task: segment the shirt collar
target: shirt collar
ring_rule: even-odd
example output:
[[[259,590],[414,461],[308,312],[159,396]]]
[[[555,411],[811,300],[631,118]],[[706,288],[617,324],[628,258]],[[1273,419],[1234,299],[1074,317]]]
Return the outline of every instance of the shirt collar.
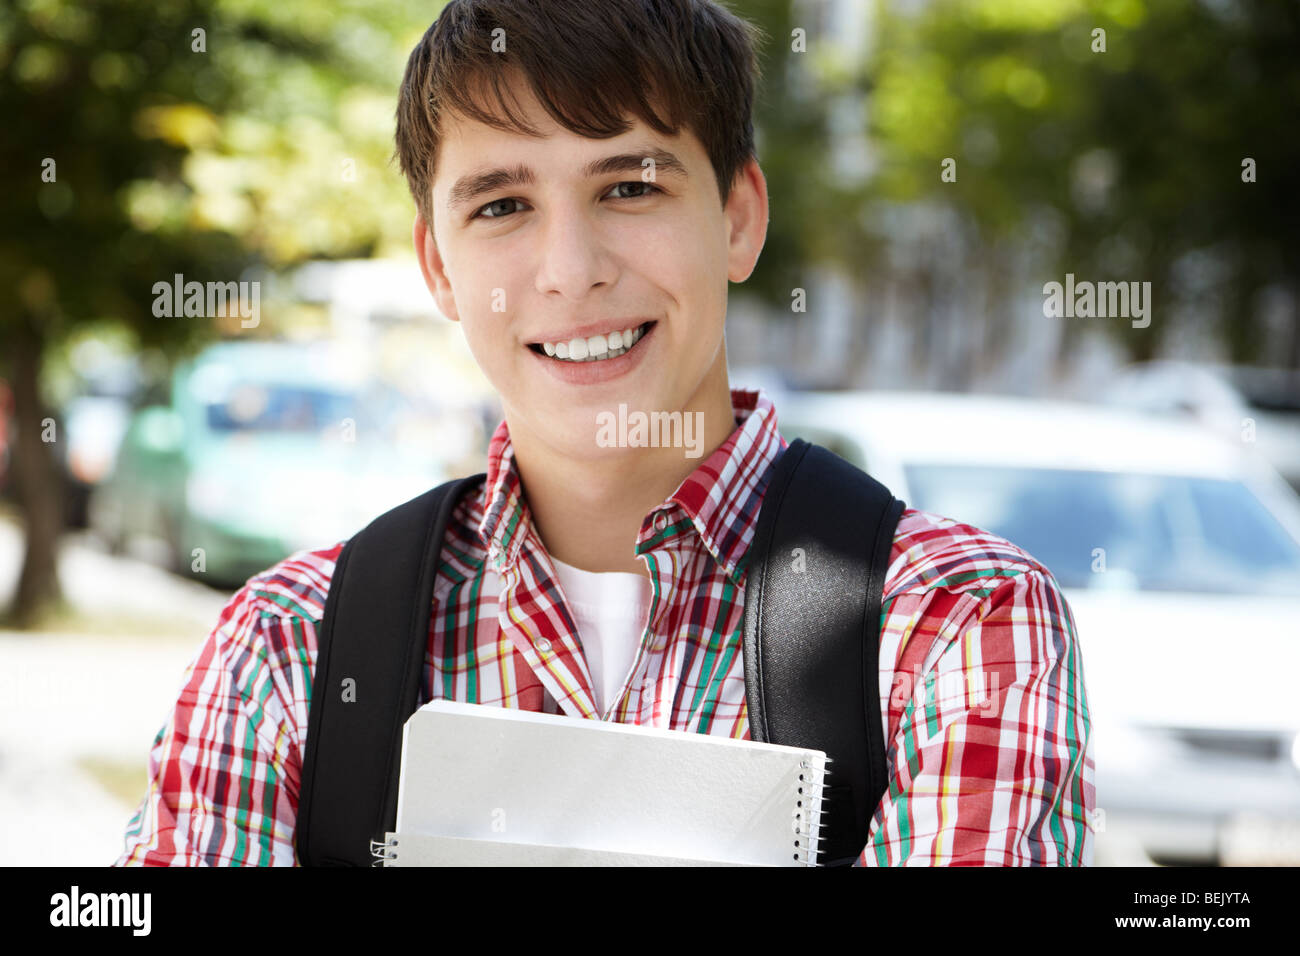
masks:
[[[733,411],[737,426],[726,440],[705,459],[682,481],[674,492],[645,516],[635,546],[637,555],[663,547],[681,547],[681,537],[693,534],[738,587],[743,585],[744,564],[770,468],[786,444],[778,430],[774,404],[761,389],[730,389]],[[507,422],[503,419],[490,439],[485,484],[485,509],[477,531],[488,553],[488,562],[500,572],[513,568],[527,539],[540,543],[532,529],[530,513],[515,462]]]

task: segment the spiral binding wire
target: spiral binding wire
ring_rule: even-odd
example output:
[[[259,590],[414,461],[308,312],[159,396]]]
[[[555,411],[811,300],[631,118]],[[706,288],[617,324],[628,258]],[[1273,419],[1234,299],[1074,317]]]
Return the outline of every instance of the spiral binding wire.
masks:
[[[828,766],[822,782],[819,821],[818,826],[819,834],[818,853],[816,865],[823,866],[827,863],[825,856],[830,847],[823,845],[833,821],[843,814],[852,814],[853,787],[849,784],[841,782],[839,773]],[[834,761],[828,756],[825,761],[829,764]]]
[[[370,840],[369,844],[371,855],[375,858],[370,866],[384,866],[389,861],[396,859],[397,838],[395,837],[381,841]]]
[[[810,807],[818,807],[818,822],[815,829],[808,823],[806,809],[803,822],[794,843],[797,852],[795,858],[805,866],[817,866],[822,850],[821,845],[824,827],[822,802],[825,789],[824,778],[827,767],[821,775],[816,777],[810,773],[808,780],[804,781],[802,772],[800,778],[806,785],[803,803]],[[813,770],[811,759],[805,759],[800,762],[801,771]],[[826,763],[831,760],[827,756]]]

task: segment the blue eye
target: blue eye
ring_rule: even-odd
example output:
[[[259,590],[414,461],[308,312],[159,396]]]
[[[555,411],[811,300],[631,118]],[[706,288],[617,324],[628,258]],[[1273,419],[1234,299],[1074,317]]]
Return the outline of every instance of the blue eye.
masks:
[[[646,198],[654,194],[663,192],[662,188],[650,183],[637,180],[617,183],[611,188],[611,192],[625,186],[639,186],[644,187],[644,191],[638,195],[613,197],[627,201]],[[502,219],[507,217],[512,213],[508,212],[500,215],[484,215],[485,211],[504,203],[522,203],[522,201],[514,198],[502,198],[489,203],[481,207],[470,219]]]

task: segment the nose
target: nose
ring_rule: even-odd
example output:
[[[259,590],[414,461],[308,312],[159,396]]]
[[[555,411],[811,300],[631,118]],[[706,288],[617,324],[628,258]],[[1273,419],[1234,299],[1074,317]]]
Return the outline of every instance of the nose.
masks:
[[[556,293],[573,300],[580,300],[593,288],[603,285],[612,285],[617,275],[617,265],[597,224],[581,210],[571,207],[551,213],[542,235],[543,248],[540,256],[536,280],[537,291],[547,295]]]

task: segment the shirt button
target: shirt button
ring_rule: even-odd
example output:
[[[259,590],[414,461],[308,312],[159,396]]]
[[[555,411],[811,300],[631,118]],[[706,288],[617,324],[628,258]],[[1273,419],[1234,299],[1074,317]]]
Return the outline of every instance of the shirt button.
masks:
[[[667,520],[665,515],[661,512],[656,515],[654,523],[657,529],[662,532],[667,527]]]
[[[541,638],[534,642],[536,650],[541,654],[549,654],[551,650],[551,642],[547,639]]]

